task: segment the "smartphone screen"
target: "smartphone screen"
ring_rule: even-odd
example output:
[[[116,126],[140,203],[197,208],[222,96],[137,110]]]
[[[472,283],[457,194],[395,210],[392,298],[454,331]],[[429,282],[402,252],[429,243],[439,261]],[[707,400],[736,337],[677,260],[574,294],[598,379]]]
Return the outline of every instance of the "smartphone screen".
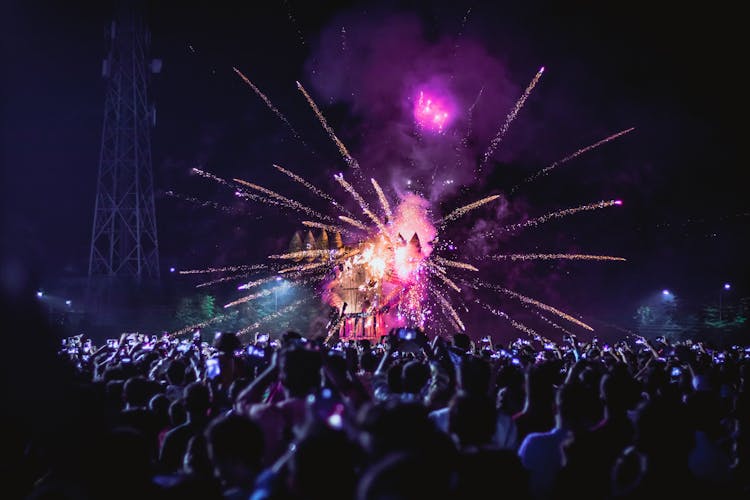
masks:
[[[220,375],[220,367],[218,358],[211,358],[206,361],[206,365],[207,369],[206,374],[207,378],[213,379]]]

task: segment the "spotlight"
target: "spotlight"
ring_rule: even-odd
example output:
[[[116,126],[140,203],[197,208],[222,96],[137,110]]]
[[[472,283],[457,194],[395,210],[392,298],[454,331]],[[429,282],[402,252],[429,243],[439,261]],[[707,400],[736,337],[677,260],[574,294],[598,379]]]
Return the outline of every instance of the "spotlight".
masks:
[[[72,301],[70,300],[66,300],[65,303],[67,306],[71,306],[72,305]]]
[[[724,290],[730,290],[731,288],[731,284],[729,283],[725,283],[723,287],[724,287]]]
[[[666,289],[665,288],[662,292],[662,293],[664,296],[668,296],[670,295],[670,291]]]
[[[173,273],[177,270],[173,267],[170,267],[169,272],[171,273]]]
[[[36,294],[38,298],[44,297],[42,296],[44,295],[42,291],[37,291],[37,293]]]

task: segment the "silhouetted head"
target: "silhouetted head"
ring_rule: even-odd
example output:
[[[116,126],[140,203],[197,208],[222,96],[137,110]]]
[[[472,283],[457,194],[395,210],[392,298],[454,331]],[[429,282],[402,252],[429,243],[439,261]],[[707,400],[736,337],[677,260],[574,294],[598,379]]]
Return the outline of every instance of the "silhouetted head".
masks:
[[[144,377],[135,377],[128,379],[124,386],[123,394],[125,402],[131,407],[146,408],[148,405],[149,400],[153,394],[151,383]]]
[[[429,380],[430,375],[430,371],[428,366],[416,360],[405,364],[402,369],[402,389],[404,393],[419,394]]]
[[[292,397],[303,397],[310,393],[315,391],[321,385],[321,359],[318,353],[305,349],[297,348],[284,351],[281,357],[280,364],[280,379],[282,384]]]
[[[216,419],[210,424],[205,433],[207,442],[208,455],[213,465],[215,474],[224,484],[233,485],[239,482],[250,482],[261,468],[261,463],[264,447],[264,438],[259,426],[247,418],[233,414]]]
[[[205,417],[207,414],[210,407],[210,394],[208,388],[199,382],[194,382],[185,387],[183,395],[185,411],[192,417]]]
[[[496,410],[492,401],[486,395],[470,395],[466,393],[460,393],[452,399],[449,408],[449,430],[458,440],[462,447],[488,445],[496,430],[497,421]]]

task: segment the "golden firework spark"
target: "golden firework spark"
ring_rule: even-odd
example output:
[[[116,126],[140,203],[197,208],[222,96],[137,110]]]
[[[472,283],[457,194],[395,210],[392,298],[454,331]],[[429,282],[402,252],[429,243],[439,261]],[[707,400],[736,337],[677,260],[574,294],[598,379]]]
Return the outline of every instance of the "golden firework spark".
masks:
[[[244,335],[258,328],[262,325],[270,321],[277,319],[282,316],[291,312],[300,306],[300,305],[309,300],[307,297],[296,301],[284,307],[273,313],[267,315],[252,324],[245,327],[237,331],[236,336]]]
[[[453,319],[463,332],[465,330],[465,326],[457,312],[446,298],[438,291],[433,289],[433,293],[438,300],[444,312],[447,311],[446,316]]]
[[[356,171],[360,169],[358,162],[353,158],[344,144],[337,136],[334,131],[329,125],[326,119],[310,95],[298,80],[296,83],[298,88],[305,98],[329,137],[336,145],[344,159],[350,167]]]
[[[266,269],[268,266],[265,264],[256,264],[254,265],[241,265],[216,268],[210,267],[201,269],[183,270],[179,271],[179,274],[203,274],[214,273],[237,272],[249,271]]]
[[[572,316],[562,311],[542,302],[495,284],[487,283],[477,279],[472,282],[472,283],[478,286],[501,292],[522,302],[533,305],[539,308],[554,314],[564,319],[590,331],[595,331],[592,327]]]
[[[381,187],[375,179],[371,177],[371,182],[375,190],[380,202],[381,206],[382,207],[387,221],[391,221],[393,219],[391,207]]]
[[[507,232],[529,227],[534,227],[547,222],[551,220],[560,218],[586,211],[596,210],[616,206],[622,205],[622,200],[604,200],[598,202],[571,208],[555,211],[536,218],[530,219],[524,222],[506,226],[495,231],[490,231],[486,233],[489,236],[493,236],[499,233]]]
[[[585,153],[597,148],[602,145],[614,140],[635,130],[634,126],[611,135],[591,145],[578,149],[578,150],[562,159],[555,162],[523,180],[522,182],[511,189],[510,193],[512,194],[516,192],[518,188],[525,184],[533,181],[540,177],[545,175],[555,168],[560,166],[568,162]]]
[[[339,216],[339,219],[350,224],[355,227],[363,231],[368,232],[369,228],[361,222],[355,219],[345,216]]]
[[[483,157],[482,164],[486,164],[504,138],[508,130],[522,108],[531,93],[544,73],[544,67],[541,67],[524,91],[506,118],[505,121],[498,132],[492,140],[488,148]]]
[[[349,215],[354,215],[339,203],[330,195],[321,190],[300,176],[289,170],[277,164],[273,164],[274,168],[275,168],[305,187],[319,197],[328,201],[338,209],[343,211]]]
[[[233,181],[250,188],[266,194],[270,197],[277,200],[289,208],[305,213],[311,216],[316,217],[322,220],[333,221],[335,220],[330,217],[322,214],[310,208],[295,200],[293,200],[271,190],[257,184],[235,178]]]
[[[203,328],[209,325],[229,318],[237,314],[237,311],[228,314],[218,315],[208,320],[190,325],[182,328],[171,333],[168,335],[171,337],[179,336],[190,332],[197,329]]]
[[[456,219],[464,215],[470,211],[495,200],[501,196],[499,195],[492,195],[458,208],[454,210],[437,222],[438,225],[444,225],[448,222]]]
[[[458,261],[449,260],[439,256],[434,255],[430,258],[437,263],[441,264],[445,266],[463,269],[477,272],[478,268],[470,264]]]
[[[343,174],[336,174],[334,178],[358,203],[364,214],[370,218],[384,235],[387,234],[385,227],[381,220],[370,210],[369,205],[359,193],[355,190],[353,186],[344,179]]]
[[[602,255],[578,254],[564,254],[557,253],[553,254],[502,254],[489,256],[489,258],[496,260],[510,260],[515,261],[519,260],[523,261],[530,260],[577,260],[600,261],[626,261],[626,259],[621,257]]]
[[[543,338],[533,329],[522,323],[511,318],[508,314],[480,301],[477,299],[475,302],[494,315],[506,319],[513,327],[522,332],[525,333],[534,338]]]
[[[285,123],[292,133],[294,137],[307,147],[307,145],[285,116],[275,107],[271,101],[248,77],[235,67],[233,67],[234,72],[253,90],[255,94],[263,100],[266,105],[279,119]]]

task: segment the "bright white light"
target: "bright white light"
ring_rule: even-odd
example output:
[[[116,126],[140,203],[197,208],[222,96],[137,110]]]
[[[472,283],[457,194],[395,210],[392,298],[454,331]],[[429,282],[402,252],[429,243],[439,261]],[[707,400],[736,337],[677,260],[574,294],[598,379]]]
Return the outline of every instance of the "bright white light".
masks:
[[[665,288],[662,292],[662,293],[664,296],[668,296],[671,295],[670,291],[666,289]]]
[[[274,279],[277,281],[282,281],[283,278],[279,276],[278,276]]]
[[[170,267],[169,271],[170,273],[174,273],[176,269],[174,267]]]
[[[66,300],[65,303],[67,306],[71,306],[72,305],[72,301],[70,300]]]
[[[36,294],[39,298],[43,297],[43,293],[42,291],[38,291]]]
[[[724,285],[724,289],[726,290],[730,290],[731,288],[731,287],[730,283],[725,283]]]

